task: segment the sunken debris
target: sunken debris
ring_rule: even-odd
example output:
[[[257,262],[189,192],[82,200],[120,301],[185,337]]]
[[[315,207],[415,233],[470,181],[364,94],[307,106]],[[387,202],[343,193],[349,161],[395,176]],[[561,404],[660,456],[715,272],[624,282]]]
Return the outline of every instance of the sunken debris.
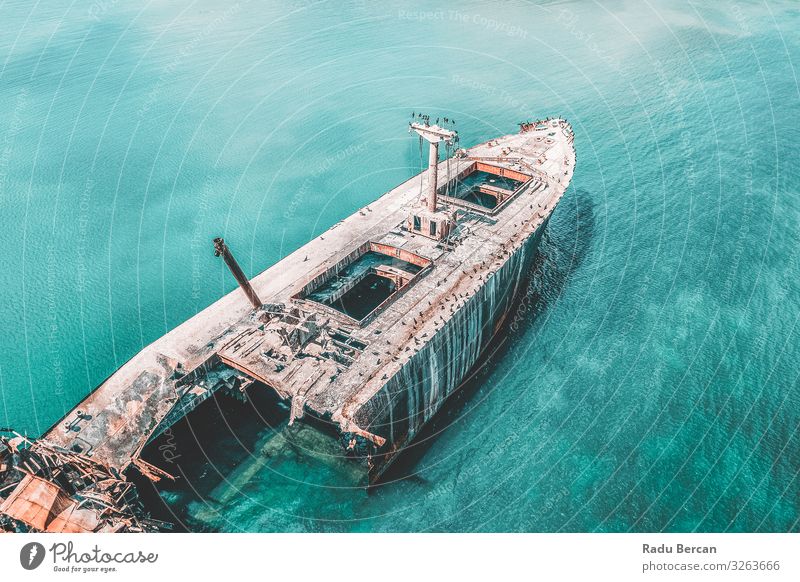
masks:
[[[114,469],[95,462],[83,455],[66,450],[42,440],[33,442],[15,432],[12,438],[0,436],[0,532],[38,532],[61,533],[106,532],[155,532],[170,528],[169,524],[149,518],[138,496],[135,485],[121,477]]]

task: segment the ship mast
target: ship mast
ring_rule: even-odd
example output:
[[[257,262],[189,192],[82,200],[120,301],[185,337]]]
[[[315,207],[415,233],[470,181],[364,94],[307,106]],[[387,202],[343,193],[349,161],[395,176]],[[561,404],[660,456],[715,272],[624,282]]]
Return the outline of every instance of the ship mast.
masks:
[[[429,125],[427,120],[422,123],[414,122],[410,124],[410,129],[414,131],[421,137],[429,142],[429,161],[427,183],[425,190],[425,198],[427,209],[431,212],[436,212],[437,206],[438,170],[438,149],[441,142],[451,145],[456,141],[457,135],[456,131],[445,129],[437,125]]]

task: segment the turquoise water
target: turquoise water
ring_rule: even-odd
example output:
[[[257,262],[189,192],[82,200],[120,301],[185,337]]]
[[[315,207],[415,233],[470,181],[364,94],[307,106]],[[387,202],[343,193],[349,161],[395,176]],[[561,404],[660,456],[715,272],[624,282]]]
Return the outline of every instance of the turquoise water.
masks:
[[[190,2],[186,3],[24,2],[0,4],[0,269],[4,300],[0,306],[0,422],[36,436],[135,352],[236,286],[213,252],[211,238],[223,235],[247,272],[255,274],[420,169],[419,155],[405,128],[411,110],[455,118],[466,146],[514,130],[516,121],[562,115],[575,127],[578,165],[571,187],[554,215],[508,338],[400,467],[400,476],[370,494],[349,486],[354,468],[336,460],[329,440],[303,427],[285,427],[285,412],[266,402],[262,410],[227,402],[209,406],[192,426],[180,426],[164,450],[187,479],[162,492],[166,508],[191,529],[323,531],[451,530],[460,531],[797,531],[800,490],[798,287],[800,92],[794,64],[800,59],[800,15],[794,2],[699,3],[483,2],[467,0],[441,8],[421,2],[391,8],[368,2]]]

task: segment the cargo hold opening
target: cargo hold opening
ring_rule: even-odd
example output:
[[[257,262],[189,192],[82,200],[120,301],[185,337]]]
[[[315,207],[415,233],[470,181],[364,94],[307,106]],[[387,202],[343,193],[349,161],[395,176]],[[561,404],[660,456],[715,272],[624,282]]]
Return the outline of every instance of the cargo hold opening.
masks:
[[[531,176],[510,169],[481,162],[477,162],[439,190],[442,199],[452,204],[490,213],[494,213],[516,196],[523,186],[531,180]]]
[[[360,248],[345,259],[309,283],[297,297],[316,302],[331,308],[361,323],[371,314],[392,300],[400,292],[410,286],[419,273],[432,262],[420,256],[393,246],[370,242]]]

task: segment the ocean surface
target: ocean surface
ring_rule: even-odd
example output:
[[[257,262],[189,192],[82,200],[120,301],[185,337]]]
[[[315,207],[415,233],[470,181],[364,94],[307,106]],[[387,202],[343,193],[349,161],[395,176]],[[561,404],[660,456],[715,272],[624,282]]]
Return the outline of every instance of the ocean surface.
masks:
[[[513,324],[498,348],[381,486],[368,493],[352,484],[357,469],[340,459],[334,441],[305,425],[286,427],[286,411],[262,394],[251,404],[214,401],[171,432],[157,450],[163,466],[183,477],[152,501],[156,511],[191,531],[800,531],[800,387],[798,383],[800,292],[800,84],[800,11],[796,2],[506,2],[410,3],[306,1],[68,2],[6,0],[0,8],[0,424],[37,437],[134,353],[236,286],[213,251],[211,238],[223,235],[247,273],[254,275],[420,169],[418,146],[406,128],[412,110],[455,119],[464,146],[516,131],[519,121],[559,115],[574,126],[578,163],[573,181],[550,223]]]

